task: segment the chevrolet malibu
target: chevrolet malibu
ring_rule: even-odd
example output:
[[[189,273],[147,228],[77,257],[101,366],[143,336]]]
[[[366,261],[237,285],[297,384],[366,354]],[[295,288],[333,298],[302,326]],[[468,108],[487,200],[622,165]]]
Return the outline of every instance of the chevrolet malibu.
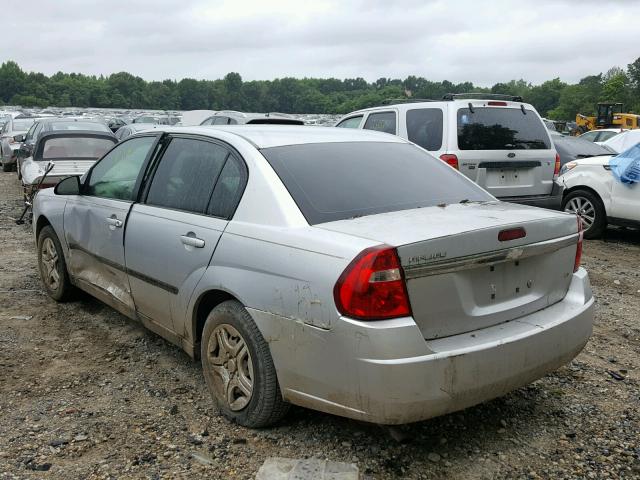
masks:
[[[222,415],[249,428],[272,425],[283,417],[289,403],[379,424],[399,424],[417,421],[458,410],[504,394],[564,365],[579,353],[591,335],[594,303],[586,270],[580,267],[582,228],[575,215],[500,202],[457,171],[410,142],[384,133],[315,127],[271,126],[229,126],[225,127],[164,127],[131,136],[108,152],[83,177],[70,177],[35,196],[33,225],[41,275],[47,292],[58,302],[69,299],[75,289],[82,289],[177,345],[202,362],[205,381]]]

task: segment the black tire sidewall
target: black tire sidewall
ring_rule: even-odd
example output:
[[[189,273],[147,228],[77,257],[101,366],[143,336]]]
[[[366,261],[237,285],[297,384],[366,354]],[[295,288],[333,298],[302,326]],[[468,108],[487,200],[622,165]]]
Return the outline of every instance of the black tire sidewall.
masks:
[[[584,238],[588,239],[592,239],[600,237],[605,229],[607,224],[606,219],[606,213],[602,201],[595,195],[589,191],[585,190],[577,190],[568,194],[563,200],[561,207],[563,211],[568,203],[574,198],[581,197],[587,199],[594,206],[595,214],[595,218],[591,227],[584,232]]]
[[[264,355],[260,353],[259,343],[266,342],[253,322],[249,314],[239,302],[233,301],[226,301],[214,308],[207,318],[203,331],[201,343],[201,358],[205,379],[212,397],[221,413],[230,420],[241,425],[254,426],[257,418],[261,417],[261,413],[268,401],[265,397],[265,386],[267,381],[265,372],[265,368],[275,369],[270,355]],[[208,363],[206,359],[208,342],[213,331],[219,324],[227,324],[233,326],[242,336],[251,356],[253,368],[253,389],[251,398],[247,406],[239,411],[234,411],[228,408],[225,399],[221,400],[216,397],[214,388],[210,384]]]

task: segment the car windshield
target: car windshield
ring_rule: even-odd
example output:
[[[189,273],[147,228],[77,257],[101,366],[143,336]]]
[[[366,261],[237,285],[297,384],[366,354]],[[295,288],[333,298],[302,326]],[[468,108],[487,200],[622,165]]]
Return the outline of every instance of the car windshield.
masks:
[[[473,109],[465,108],[459,109],[457,114],[458,128],[458,146],[460,150],[503,150],[526,149],[547,149],[551,148],[548,132],[542,121],[530,110],[526,110],[526,114],[519,108],[474,107]]]
[[[54,159],[58,160],[83,158],[84,159],[98,159],[114,145],[114,141],[106,138],[82,137],[59,137],[46,140],[42,152],[42,160]]]
[[[587,140],[573,137],[559,137],[554,139],[554,143],[563,163],[571,160],[601,155],[610,155],[615,152],[610,148],[596,144]]]
[[[105,124],[98,122],[89,122],[75,121],[73,122],[52,122],[50,125],[50,129],[54,131],[67,130],[86,130],[93,131],[110,132],[109,127]]]
[[[304,144],[267,148],[260,151],[282,180],[310,225],[368,215],[452,203],[472,201],[492,201],[493,197],[447,165],[416,146],[404,143],[366,142]]]
[[[28,130],[31,125],[35,122],[35,119],[21,119],[17,120],[13,120],[13,130],[16,131],[24,131]]]

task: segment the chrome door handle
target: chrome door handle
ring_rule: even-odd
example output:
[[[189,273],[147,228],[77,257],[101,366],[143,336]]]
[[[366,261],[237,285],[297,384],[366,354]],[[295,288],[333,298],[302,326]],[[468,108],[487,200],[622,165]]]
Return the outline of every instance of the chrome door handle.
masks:
[[[197,248],[202,248],[206,245],[204,240],[188,234],[186,235],[179,236],[181,241],[184,245],[191,246]]]
[[[115,217],[115,216],[111,217],[108,217],[106,220],[108,225],[111,226],[118,228],[120,228],[123,226],[123,222]]]

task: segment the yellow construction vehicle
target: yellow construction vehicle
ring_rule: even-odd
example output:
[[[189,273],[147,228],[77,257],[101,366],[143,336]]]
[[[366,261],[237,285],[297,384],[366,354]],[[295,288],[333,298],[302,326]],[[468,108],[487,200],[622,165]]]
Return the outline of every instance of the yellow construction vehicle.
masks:
[[[597,103],[597,116],[588,116],[578,113],[576,116],[576,134],[580,134],[590,130],[606,128],[635,129],[640,127],[640,115],[632,113],[623,113],[624,107],[622,103]]]

